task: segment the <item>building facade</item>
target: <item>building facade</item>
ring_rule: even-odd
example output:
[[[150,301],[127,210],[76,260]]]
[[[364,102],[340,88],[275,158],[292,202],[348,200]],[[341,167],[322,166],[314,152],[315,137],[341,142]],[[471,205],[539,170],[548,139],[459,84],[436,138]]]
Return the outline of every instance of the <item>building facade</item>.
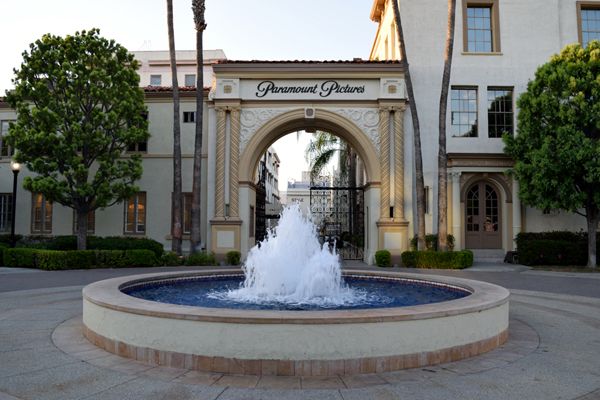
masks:
[[[516,134],[516,99],[525,91],[537,68],[568,44],[580,42],[585,45],[589,40],[600,39],[600,1],[552,0],[458,0],[457,4],[454,50],[447,115],[447,143],[449,180],[448,197],[448,231],[455,236],[457,248],[513,250],[515,235],[522,231],[585,230],[585,218],[564,212],[546,212],[521,205],[518,196],[518,183],[504,173],[513,164],[503,153],[502,133]],[[430,203],[437,200],[438,113],[447,22],[447,2],[435,0],[399,0],[406,46],[420,122],[425,182]],[[400,56],[391,0],[374,0],[370,18],[379,25],[370,56],[374,60],[398,60]],[[428,232],[436,232],[437,215],[434,207],[430,207],[426,218]],[[405,126],[407,149],[412,148],[412,125],[410,115],[407,111]],[[416,217],[413,202],[407,197],[407,214],[412,224]],[[412,170],[414,163],[412,154],[407,152],[405,168]]]

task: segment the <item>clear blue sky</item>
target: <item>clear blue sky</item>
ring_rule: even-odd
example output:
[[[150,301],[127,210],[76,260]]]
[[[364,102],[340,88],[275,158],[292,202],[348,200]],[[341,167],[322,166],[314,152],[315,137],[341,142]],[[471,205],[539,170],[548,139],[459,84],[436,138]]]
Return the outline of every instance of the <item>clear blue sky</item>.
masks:
[[[206,29],[204,36],[204,49],[223,49],[229,59],[247,60],[253,59],[288,60],[303,59],[322,60],[367,58],[378,26],[368,18],[373,0],[206,0]],[[64,35],[95,27],[100,28],[102,36],[114,39],[130,50],[168,50],[166,15],[166,0],[6,0],[2,2],[3,16],[0,26],[1,47],[0,68],[0,97],[10,88],[13,68],[20,66],[22,53],[30,44],[46,33]],[[284,190],[288,179],[300,179],[300,172],[307,169],[303,154],[297,150],[306,146],[309,137],[303,134],[298,142],[295,135],[289,135],[274,145],[282,161],[280,172],[280,189]],[[195,33],[190,0],[173,0],[176,48],[182,50],[195,49]]]
[[[208,26],[204,36],[204,45],[206,49],[222,48],[230,59],[350,59],[356,57],[367,58],[378,26],[368,18],[373,0],[207,0],[206,18]],[[20,65],[22,51],[28,48],[29,44],[45,33],[64,35],[80,30],[98,27],[103,35],[114,39],[130,50],[168,50],[166,19],[166,0],[8,0],[2,2],[3,16],[0,26],[1,47],[0,68],[0,96],[11,86],[12,69]],[[195,48],[195,37],[191,7],[191,0],[174,0],[176,48],[184,50]]]

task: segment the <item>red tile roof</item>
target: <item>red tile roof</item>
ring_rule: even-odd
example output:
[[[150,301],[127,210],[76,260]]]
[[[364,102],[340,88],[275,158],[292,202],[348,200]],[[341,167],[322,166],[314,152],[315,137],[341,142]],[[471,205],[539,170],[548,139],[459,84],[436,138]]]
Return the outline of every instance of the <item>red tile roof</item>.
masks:
[[[147,87],[143,87],[144,92],[147,93],[154,93],[171,92],[172,90],[172,86],[145,86]],[[197,87],[193,86],[181,86],[183,87],[179,87],[179,91],[182,92],[195,92]],[[204,87],[204,91],[209,91],[212,89],[209,87]]]
[[[352,60],[219,60],[216,64],[288,64],[292,63],[309,64],[401,64],[401,62],[396,60],[364,60],[360,58],[356,58]]]

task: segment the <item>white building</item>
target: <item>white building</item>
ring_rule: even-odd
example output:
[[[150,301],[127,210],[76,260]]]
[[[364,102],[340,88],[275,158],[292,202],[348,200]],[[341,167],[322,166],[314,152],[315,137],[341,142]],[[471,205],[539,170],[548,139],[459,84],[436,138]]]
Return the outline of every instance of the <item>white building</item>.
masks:
[[[518,184],[503,173],[513,164],[503,153],[502,131],[515,132],[517,112],[516,101],[539,66],[568,44],[600,38],[600,1],[552,0],[463,0],[457,2],[455,40],[447,118],[447,142],[449,182],[448,231],[456,237],[458,248],[492,248],[511,250],[514,245],[513,238],[519,231],[585,230],[585,218],[562,212],[544,213],[540,210],[522,206],[517,196]],[[420,121],[425,183],[429,190],[429,202],[437,202],[438,113],[447,22],[447,2],[436,0],[400,0],[399,4],[409,63]],[[398,60],[400,56],[391,0],[373,0],[370,18],[379,25],[370,58],[376,60]],[[409,111],[405,115],[406,171],[412,171],[412,125]],[[428,207],[432,211],[426,216],[428,232],[434,231],[437,220],[434,207]],[[407,198],[407,214],[412,223],[416,219],[412,200]]]

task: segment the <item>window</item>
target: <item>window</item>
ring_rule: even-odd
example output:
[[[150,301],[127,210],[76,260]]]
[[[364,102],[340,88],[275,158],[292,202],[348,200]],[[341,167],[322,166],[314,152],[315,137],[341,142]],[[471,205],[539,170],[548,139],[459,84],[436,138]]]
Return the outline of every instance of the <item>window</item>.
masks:
[[[194,74],[186,74],[184,78],[186,88],[187,87],[195,87],[196,85],[196,75]]]
[[[146,230],[146,192],[139,192],[125,202],[125,221],[124,232],[127,234],[144,234]]]
[[[162,76],[160,75],[150,75],[150,85],[153,86],[161,86],[162,82]]]
[[[195,112],[191,111],[184,111],[183,114],[183,122],[186,123],[191,123],[195,122]]]
[[[129,145],[127,151],[128,152],[139,152],[146,153],[147,151],[147,141],[143,141],[143,142],[134,143]]]
[[[52,203],[48,201],[41,193],[32,193],[32,217],[31,232],[39,234],[47,234],[52,232]]]
[[[91,233],[92,235],[95,231],[95,211],[92,211],[87,214],[87,233]],[[73,233],[76,234],[77,232],[77,226],[78,222],[77,213],[75,210],[73,213]]]
[[[463,47],[465,52],[484,53],[500,52],[499,15],[498,4],[498,0],[463,0]]]
[[[0,122],[0,157],[8,157],[12,156],[14,152],[12,148],[8,144],[5,139],[6,135],[8,134],[9,126],[10,122],[14,122],[12,121],[4,120]]]
[[[452,88],[451,90],[451,131],[453,137],[478,137],[477,122],[477,88]]]
[[[431,193],[430,188],[429,186],[425,186],[424,188],[425,212],[426,214],[430,214],[430,191]]]
[[[12,203],[13,198],[12,197],[12,193],[0,193],[0,232],[10,232],[11,229],[13,208]]]
[[[501,138],[504,133],[513,135],[513,91],[509,88],[488,88],[488,137],[493,138]]]
[[[578,14],[578,29],[579,41],[583,46],[587,46],[590,41],[595,40],[600,40],[600,2],[593,3],[577,2]]]

